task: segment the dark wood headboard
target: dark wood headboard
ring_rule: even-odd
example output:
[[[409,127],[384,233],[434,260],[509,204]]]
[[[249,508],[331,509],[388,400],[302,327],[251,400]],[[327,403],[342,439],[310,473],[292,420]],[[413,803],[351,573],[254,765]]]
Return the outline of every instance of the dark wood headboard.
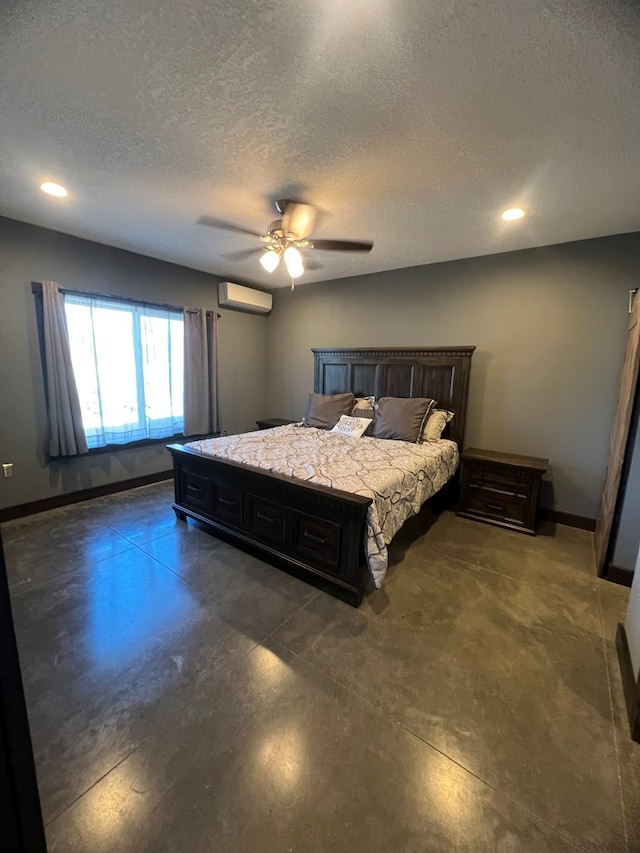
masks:
[[[431,397],[436,400],[439,408],[447,409],[455,413],[446,435],[463,447],[470,369],[474,346],[456,347],[373,349],[344,349],[314,348],[314,389],[316,393],[331,394],[352,391],[356,396]]]

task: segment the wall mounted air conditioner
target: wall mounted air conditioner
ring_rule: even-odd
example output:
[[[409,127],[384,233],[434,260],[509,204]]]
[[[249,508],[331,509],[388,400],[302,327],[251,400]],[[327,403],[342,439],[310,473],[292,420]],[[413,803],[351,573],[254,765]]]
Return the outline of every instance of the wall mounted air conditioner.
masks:
[[[272,294],[260,291],[241,285],[229,282],[219,282],[218,289],[218,299],[220,307],[228,307],[249,312],[264,314],[269,313],[272,308]]]

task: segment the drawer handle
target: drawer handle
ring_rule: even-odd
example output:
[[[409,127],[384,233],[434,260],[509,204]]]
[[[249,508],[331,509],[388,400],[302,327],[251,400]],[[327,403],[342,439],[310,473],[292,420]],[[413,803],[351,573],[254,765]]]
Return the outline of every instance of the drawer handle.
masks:
[[[326,543],[328,539],[321,537],[317,536],[305,530],[303,533],[304,538],[309,539],[309,540],[322,545]]]
[[[477,484],[472,482],[471,487],[496,494],[512,496],[517,496],[517,492],[513,489],[505,485],[500,487],[488,481],[480,481]]]
[[[501,506],[496,504],[486,503],[485,505],[488,509],[500,512],[505,512],[505,510],[504,506]]]
[[[261,520],[268,522],[272,524],[277,523],[278,519],[267,515],[259,511],[256,512],[256,517]]]
[[[192,484],[188,484],[187,487],[187,492],[197,493],[201,493],[203,491],[203,487],[201,486],[196,486]]]
[[[225,496],[220,496],[219,499],[219,503],[229,506],[234,506],[236,505],[236,501],[223,497]]]

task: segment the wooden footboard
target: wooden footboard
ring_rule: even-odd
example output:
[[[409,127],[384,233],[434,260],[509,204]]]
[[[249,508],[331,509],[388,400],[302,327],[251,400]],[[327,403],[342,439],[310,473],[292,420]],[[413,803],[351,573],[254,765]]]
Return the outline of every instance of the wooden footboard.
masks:
[[[306,572],[329,581],[351,603],[358,606],[364,592],[365,570],[364,542],[366,515],[372,499],[313,484],[306,483],[239,463],[209,457],[182,445],[168,445],[173,458],[175,497],[173,508],[178,518],[184,520],[188,516],[203,522],[214,532],[220,532],[240,546],[244,545],[285,566]]]

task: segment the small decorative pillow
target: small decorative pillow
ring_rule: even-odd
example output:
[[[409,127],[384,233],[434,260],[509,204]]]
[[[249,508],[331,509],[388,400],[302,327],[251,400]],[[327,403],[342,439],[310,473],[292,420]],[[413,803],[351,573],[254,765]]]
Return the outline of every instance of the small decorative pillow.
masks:
[[[351,414],[354,417],[373,419],[375,406],[375,396],[369,396],[367,397],[356,397],[355,399],[353,408]]]
[[[354,396],[351,392],[333,395],[323,395],[311,392],[309,395],[307,407],[303,421],[304,427],[314,427],[322,429],[330,429],[337,423],[341,416],[350,414],[354,404]]]
[[[454,413],[446,410],[432,410],[427,419],[421,440],[429,442],[439,441],[445,428],[446,424],[450,422],[454,417]]]
[[[436,404],[432,398],[405,398],[383,397],[378,400],[374,415],[371,435],[376,438],[401,440],[416,443],[420,441],[426,420],[429,413]]]
[[[371,424],[372,419],[364,417],[357,417],[342,415],[337,423],[331,430],[339,433],[357,438],[361,437]]]

